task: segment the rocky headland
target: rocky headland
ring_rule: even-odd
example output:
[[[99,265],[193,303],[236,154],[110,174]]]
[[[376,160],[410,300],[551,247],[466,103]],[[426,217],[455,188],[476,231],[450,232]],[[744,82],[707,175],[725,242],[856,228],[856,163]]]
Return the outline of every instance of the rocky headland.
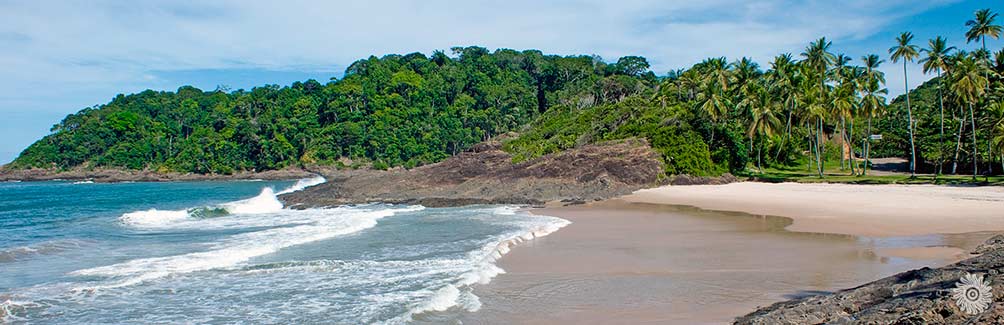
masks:
[[[377,202],[407,204],[418,204],[433,207],[479,204],[508,204],[539,205],[555,201],[571,204],[599,200],[630,193],[641,188],[651,187],[673,181],[664,177],[660,156],[644,140],[631,139],[583,146],[514,164],[511,155],[501,149],[501,143],[496,141],[481,143],[467,151],[441,162],[408,170],[401,169],[388,171],[354,170],[333,170],[321,173],[328,179],[327,183],[280,197],[287,205],[296,208]],[[717,182],[722,180],[687,177],[686,182]]]

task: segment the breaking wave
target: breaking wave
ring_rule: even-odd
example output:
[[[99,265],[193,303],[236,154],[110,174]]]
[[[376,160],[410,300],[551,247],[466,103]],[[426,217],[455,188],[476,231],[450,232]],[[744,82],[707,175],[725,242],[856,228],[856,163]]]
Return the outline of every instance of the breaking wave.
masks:
[[[264,187],[258,195],[242,200],[181,210],[150,209],[122,214],[115,223],[102,222],[93,224],[124,232],[123,242],[85,242],[103,260],[58,271],[59,281],[43,282],[12,291],[10,296],[0,295],[0,322],[36,321],[63,323],[188,323],[253,321],[264,323],[368,323],[399,324],[415,322],[440,323],[456,314],[482,309],[482,302],[474,293],[475,285],[488,283],[504,271],[496,262],[516,245],[548,235],[570,223],[564,219],[533,215],[513,206],[481,206],[458,208],[428,209],[418,206],[376,204],[297,210],[284,208],[277,196],[323,183],[323,178],[304,179],[280,190]],[[79,245],[71,242],[50,242],[0,251],[0,263],[5,255],[15,263],[36,263],[32,256]]]
[[[78,289],[88,290],[128,286],[150,280],[174,275],[235,266],[256,257],[276,252],[283,248],[317,241],[357,232],[375,226],[379,219],[398,213],[421,210],[420,205],[411,207],[391,208],[377,207],[373,209],[346,207],[328,209],[284,210],[258,218],[255,223],[243,223],[242,226],[273,226],[274,228],[235,235],[213,245],[211,250],[171,256],[137,259],[117,264],[75,271],[71,275],[105,277],[115,281],[110,284]],[[204,220],[208,223],[212,223],[217,220]],[[207,223],[207,227],[214,227]]]
[[[120,222],[131,226],[143,228],[165,228],[196,219],[219,217],[232,214],[243,215],[276,213],[282,211],[284,207],[277,196],[302,190],[308,187],[318,185],[326,181],[323,177],[318,176],[313,178],[299,180],[291,186],[276,193],[271,187],[265,187],[257,196],[247,199],[226,203],[212,207],[200,207],[184,210],[164,210],[154,209],[125,213],[119,218]]]

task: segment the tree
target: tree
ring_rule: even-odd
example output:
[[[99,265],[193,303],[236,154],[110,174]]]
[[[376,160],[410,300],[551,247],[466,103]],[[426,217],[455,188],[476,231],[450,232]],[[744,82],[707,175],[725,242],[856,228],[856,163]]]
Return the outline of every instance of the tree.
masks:
[[[769,88],[781,105],[781,111],[786,114],[785,132],[774,159],[777,160],[780,153],[786,142],[791,135],[792,119],[797,103],[797,98],[795,94],[796,85],[798,81],[797,76],[797,64],[793,59],[791,53],[785,53],[775,57],[771,64],[771,70],[768,74],[769,84]]]
[[[885,83],[884,76],[877,69],[884,61],[880,59],[878,55],[871,54],[861,58],[864,64],[865,71],[862,75],[863,83],[862,87],[863,93],[860,106],[861,112],[867,119],[867,127],[862,149],[865,156],[865,162],[861,175],[865,175],[870,165],[870,148],[872,129],[872,122],[873,118],[882,114],[885,104],[885,99],[884,95],[889,92],[881,86]]]
[[[727,95],[729,89],[730,75],[725,57],[719,58],[709,58],[700,64],[707,71],[704,78],[701,81],[702,92],[698,95],[697,101],[700,108],[712,121],[712,131],[711,142],[714,142],[714,127],[716,123],[728,113],[728,109],[732,106],[731,101]]]
[[[994,24],[994,21],[999,14],[993,12],[989,9],[982,9],[975,12],[975,19],[968,20],[965,25],[970,28],[966,31],[967,42],[980,41],[982,46],[981,50],[974,53],[979,58],[978,62],[984,64],[984,78],[989,79],[990,53],[986,46],[986,39],[988,36],[996,39],[1000,37],[1002,30],[1002,26]],[[988,158],[992,156],[991,139],[988,139]],[[991,171],[992,167],[992,159],[988,159],[988,175]],[[989,81],[986,86],[989,87]],[[991,129],[988,134],[992,133]]]
[[[910,139],[910,165],[911,177],[916,177],[916,153],[914,137],[914,123],[912,109],[910,105],[910,98],[908,82],[907,63],[919,57],[918,48],[917,46],[910,44],[914,36],[911,32],[902,32],[896,39],[897,45],[889,49],[893,63],[903,60],[904,82],[904,88],[906,99],[906,105],[908,113],[908,128]]]
[[[621,58],[613,65],[612,65],[617,73],[633,76],[639,76],[643,73],[649,70],[649,62],[644,57],[634,56],[626,56]]]
[[[858,83],[862,70],[855,67],[848,67],[847,64],[851,59],[843,54],[837,56],[835,69],[835,73],[837,80],[837,84],[831,97],[832,101],[833,115],[839,117],[840,121],[840,130],[842,138],[842,145],[840,149],[841,154],[842,166],[843,168],[844,160],[848,160],[852,175],[856,174],[853,150],[847,150],[850,151],[849,157],[845,157],[844,145],[848,149],[853,148],[850,135],[853,131],[853,123],[859,103],[857,98],[858,88]],[[848,119],[850,122],[850,129],[848,129]]]
[[[777,113],[777,108],[779,103],[773,100],[772,95],[764,85],[758,82],[750,86],[749,94],[744,101],[744,106],[748,106],[750,114],[747,132],[747,136],[751,139],[757,138],[759,143],[757,150],[757,168],[760,173],[763,173],[762,164],[762,158],[761,154],[765,137],[774,135],[777,127],[780,123]]]
[[[981,65],[970,55],[958,59],[953,66],[953,79],[951,85],[951,90],[958,99],[966,105],[968,105],[971,125],[972,129],[973,151],[972,158],[973,162],[973,180],[975,180],[978,170],[976,159],[977,146],[976,141],[975,115],[973,107],[980,97],[984,95],[987,87],[987,80],[982,73]]]
[[[986,46],[986,37],[1000,38],[999,37],[1002,31],[1002,26],[994,24],[994,21],[998,15],[997,13],[993,13],[990,9],[982,9],[975,12],[975,18],[966,22],[966,26],[971,28],[966,32],[967,42],[978,41],[982,42],[982,48],[983,52],[988,53]]]
[[[938,176],[942,174],[944,152],[940,143],[944,141],[944,98],[942,91],[944,80],[941,73],[948,68],[948,57],[955,47],[948,47],[946,41],[943,37],[939,36],[929,41],[929,47],[921,50],[928,55],[919,61],[923,66],[923,71],[925,74],[933,71],[937,71],[938,83],[939,111],[940,130],[939,145],[939,159],[937,172]]]
[[[801,55],[805,58],[804,62],[810,73],[808,75],[810,80],[815,80],[819,87],[814,90],[810,90],[805,94],[812,98],[806,106],[808,113],[815,118],[815,131],[816,135],[815,144],[815,151],[817,167],[817,175],[822,178],[824,169],[823,165],[824,161],[823,154],[823,126],[825,117],[827,116],[828,110],[826,102],[829,95],[829,91],[826,85],[828,78],[828,71],[831,64],[836,60],[836,56],[829,52],[829,48],[833,44],[824,37],[812,42]]]

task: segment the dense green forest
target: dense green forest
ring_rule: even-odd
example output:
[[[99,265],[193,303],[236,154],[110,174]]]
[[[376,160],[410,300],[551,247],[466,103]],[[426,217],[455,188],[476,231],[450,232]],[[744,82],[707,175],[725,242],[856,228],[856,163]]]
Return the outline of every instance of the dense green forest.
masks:
[[[445,159],[476,143],[514,130],[518,136],[505,139],[504,147],[517,162],[588,143],[632,137],[645,138],[662,155],[667,174],[715,175],[727,172],[756,175],[768,167],[800,167],[824,178],[827,164],[838,164],[842,174],[866,175],[870,158],[895,156],[909,159],[911,172],[992,174],[1004,172],[1004,49],[993,52],[986,48],[985,38],[998,38],[1003,31],[991,10],[979,10],[967,24],[966,42],[983,45],[972,51],[960,50],[938,36],[922,48],[913,44],[914,35],[906,31],[895,39],[886,57],[871,53],[857,59],[833,52],[832,43],[824,37],[810,43],[801,54],[779,54],[764,67],[751,59],[712,58],[657,78],[645,58],[629,55],[609,64],[597,56],[554,56],[531,50],[521,52],[502,48],[493,52],[481,47],[452,48],[452,56],[438,50],[431,57],[418,53],[369,58],[350,64],[342,78],[324,84],[311,80],[284,87],[272,85],[245,91],[206,91],[184,86],[176,92],[147,92],[118,96],[109,103],[72,114],[52,128],[53,133],[30,146],[10,165],[16,168],[65,168],[106,166],[163,171],[226,173],[242,170],[266,170],[313,164],[408,168]],[[885,64],[919,65],[937,77],[887,103],[888,86],[880,67]]]
[[[617,101],[629,95],[652,87],[657,80],[643,57],[625,57],[610,65],[596,56],[546,56],[538,51],[488,50],[480,47],[452,48],[453,57],[437,51],[430,57],[419,53],[373,57],[350,64],[342,78],[324,84],[311,80],[286,87],[271,85],[244,91],[206,91],[184,86],[176,92],[147,91],[130,95],[118,95],[110,103],[73,113],[51,129],[53,133],[30,146],[10,165],[17,168],[70,168],[84,165],[204,173],[228,173],[239,170],[268,170],[303,164],[337,164],[350,161],[382,168],[389,166],[412,166],[439,161],[478,142],[521,127],[553,105],[598,105]]]

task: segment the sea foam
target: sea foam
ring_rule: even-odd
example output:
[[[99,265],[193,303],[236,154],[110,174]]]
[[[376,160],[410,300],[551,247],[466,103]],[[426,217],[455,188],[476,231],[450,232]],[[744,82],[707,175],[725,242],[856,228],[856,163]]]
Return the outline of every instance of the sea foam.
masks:
[[[502,235],[482,246],[480,250],[476,250],[467,254],[467,258],[461,262],[466,270],[458,275],[453,282],[445,285],[430,294],[421,302],[413,305],[404,314],[383,323],[390,324],[403,324],[414,320],[415,316],[430,312],[441,312],[457,307],[470,312],[476,311],[481,307],[481,303],[477,296],[473,294],[471,287],[476,284],[488,284],[492,279],[505,271],[496,265],[496,261],[511,250],[511,247],[529,240],[546,236],[571,223],[567,220],[546,216],[536,216],[533,221],[520,222],[521,230]],[[509,216],[517,214],[519,208],[510,206],[494,208],[490,210],[491,214],[499,216]]]
[[[137,259],[117,264],[75,271],[70,275],[85,276],[96,276],[109,278],[113,283],[78,289],[87,290],[127,286],[167,276],[236,266],[255,257],[273,253],[283,248],[331,238],[360,231],[375,226],[379,219],[398,213],[421,210],[420,206],[413,207],[366,209],[347,207],[328,209],[284,210],[259,218],[259,220],[270,221],[275,228],[234,235],[213,245],[213,249],[205,251],[171,256]],[[215,222],[215,219],[210,219],[209,223]],[[264,223],[255,223],[251,225],[261,225]]]
[[[378,206],[344,207],[325,209],[285,210],[273,189],[267,186],[255,197],[219,205],[232,216],[216,218],[193,218],[191,210],[160,210],[154,209],[123,214],[119,219],[124,224],[144,228],[183,230],[192,228],[203,229],[268,227],[269,229],[237,234],[214,244],[211,250],[171,256],[136,259],[116,264],[74,271],[70,275],[106,277],[112,279],[113,283],[78,289],[87,290],[127,286],[168,276],[235,266],[252,258],[272,253],[284,248],[356,232],[375,226],[378,219],[398,213],[421,210],[422,206],[394,207]],[[322,183],[324,179],[319,177],[299,181],[280,193],[289,193]]]
[[[126,213],[119,217],[119,221],[127,225],[143,228],[153,228],[184,227],[186,222],[198,216],[194,210],[212,210],[220,208],[231,214],[264,214],[280,212],[284,207],[277,196],[302,190],[326,182],[323,177],[318,176],[312,178],[299,180],[294,184],[276,193],[272,187],[264,187],[257,196],[247,199],[222,204],[217,207],[202,207],[184,210],[163,210],[153,209]]]

